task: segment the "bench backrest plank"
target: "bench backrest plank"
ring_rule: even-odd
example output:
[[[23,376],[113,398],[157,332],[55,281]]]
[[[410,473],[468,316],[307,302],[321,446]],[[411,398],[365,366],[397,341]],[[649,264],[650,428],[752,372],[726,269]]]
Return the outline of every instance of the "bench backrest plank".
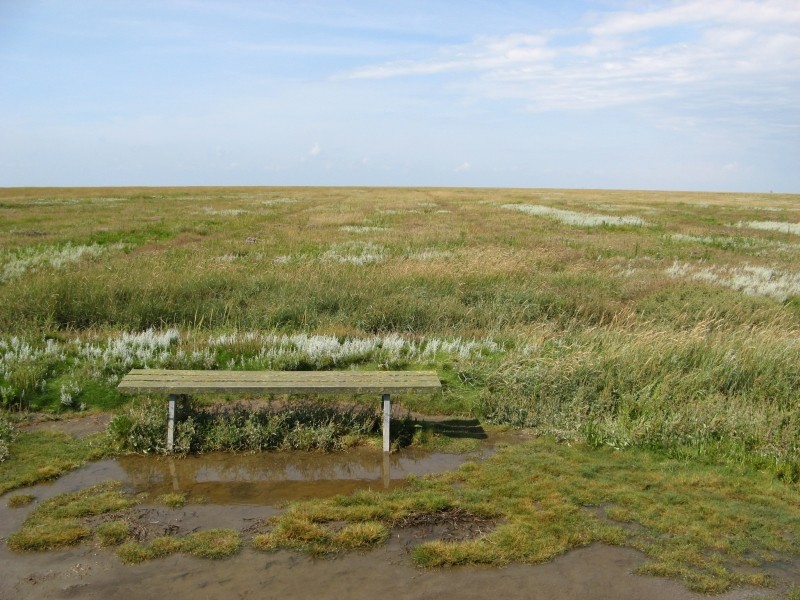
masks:
[[[435,392],[441,390],[441,384],[435,371],[254,371],[134,369],[123,378],[118,386],[120,392],[129,394],[146,393],[194,394],[203,393],[262,393],[355,394],[366,393],[389,394],[394,393]]]

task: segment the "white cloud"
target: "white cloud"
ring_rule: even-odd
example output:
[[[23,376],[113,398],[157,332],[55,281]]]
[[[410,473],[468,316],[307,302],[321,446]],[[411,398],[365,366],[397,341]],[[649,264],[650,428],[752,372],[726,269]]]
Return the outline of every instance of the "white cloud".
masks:
[[[318,156],[321,152],[322,150],[320,145],[319,142],[315,142],[309,151],[309,156],[314,157]]]
[[[461,172],[466,172],[472,169],[470,162],[464,162],[454,169],[454,171],[458,173]]]
[[[564,33],[550,32],[534,35],[520,33],[491,37],[476,37],[471,43],[442,47],[436,55],[420,60],[402,60],[366,66],[344,75],[350,78],[367,79],[448,74],[463,77],[462,87],[478,97],[521,100],[532,110],[590,109],[656,101],[681,102],[688,107],[715,105],[730,107],[766,106],[796,111],[800,89],[800,6],[796,0],[746,1],[742,0],[693,0],[670,3],[658,8],[595,15],[590,25]]]
[[[602,36],[632,34],[659,28],[673,27],[680,25],[712,22],[723,24],[749,26],[756,25],[760,26],[795,27],[800,26],[800,5],[794,0],[771,0],[753,1],[731,0],[689,0],[691,1],[674,2],[664,8],[641,12],[626,11],[612,14],[590,29],[591,34]]]
[[[378,65],[364,67],[346,74],[347,78],[362,79],[374,79],[413,75],[427,75],[463,71],[481,71],[505,68],[515,64],[528,65],[554,58],[556,54],[554,50],[547,47],[548,38],[541,36],[515,34],[499,37],[481,36],[472,44],[463,46],[455,46],[443,49],[440,57],[417,61],[399,61]]]

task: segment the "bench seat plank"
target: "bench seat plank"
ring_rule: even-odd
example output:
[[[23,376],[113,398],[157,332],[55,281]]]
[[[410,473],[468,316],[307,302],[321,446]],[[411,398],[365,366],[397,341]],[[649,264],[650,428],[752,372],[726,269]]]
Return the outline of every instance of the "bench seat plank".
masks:
[[[255,371],[134,369],[123,378],[118,386],[120,392],[129,394],[150,393],[190,394],[207,393],[248,393],[347,394],[376,393],[381,394],[422,392],[429,393],[441,390],[441,384],[435,371]]]

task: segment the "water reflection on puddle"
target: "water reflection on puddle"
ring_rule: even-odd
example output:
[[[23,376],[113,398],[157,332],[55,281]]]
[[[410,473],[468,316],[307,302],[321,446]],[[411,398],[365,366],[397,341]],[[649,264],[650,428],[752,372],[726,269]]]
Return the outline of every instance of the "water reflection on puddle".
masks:
[[[402,485],[409,474],[419,475],[456,469],[465,460],[481,455],[459,455],[427,452],[411,449],[388,455],[375,448],[356,448],[345,452],[333,453],[295,452],[277,452],[237,455],[218,453],[180,458],[128,456],[117,459],[117,463],[125,473],[124,480],[132,491],[158,495],[175,492],[184,493],[192,503],[199,501],[214,504],[247,504],[274,505],[293,500],[351,493],[360,489],[389,489]]]

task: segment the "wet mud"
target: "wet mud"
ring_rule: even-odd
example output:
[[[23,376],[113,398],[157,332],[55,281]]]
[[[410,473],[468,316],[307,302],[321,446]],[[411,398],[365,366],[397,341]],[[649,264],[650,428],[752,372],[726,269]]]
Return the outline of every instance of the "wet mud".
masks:
[[[479,533],[492,524],[474,520],[466,524],[455,514],[451,523],[409,523],[407,527],[393,532],[388,544],[367,553],[353,553],[327,559],[313,559],[291,552],[261,553],[248,548],[232,558],[215,561],[177,555],[132,566],[122,564],[112,550],[101,548],[91,542],[65,550],[31,553],[11,553],[4,542],[36,504],[11,510],[6,504],[8,495],[0,501],[0,600],[77,598],[90,599],[128,598],[170,600],[217,598],[233,599],[322,598],[357,600],[378,597],[404,599],[451,598],[557,599],[561,598],[632,599],[675,599],[706,598],[687,591],[680,582],[632,574],[645,557],[635,550],[598,544],[571,552],[543,565],[514,565],[504,568],[465,567],[427,570],[414,567],[407,553],[426,538],[453,539]],[[96,462],[50,483],[15,492],[36,494],[37,503],[60,493],[75,491],[107,479],[121,480],[131,492],[147,492],[152,497],[177,491],[186,495],[190,503],[178,509],[148,504],[134,507],[126,517],[136,525],[142,539],[165,534],[183,535],[199,529],[222,527],[240,530],[247,539],[262,520],[279,513],[286,501],[350,492],[362,488],[387,489],[401,485],[406,476],[455,469],[462,461],[490,455],[495,439],[487,440],[477,454],[461,455],[429,453],[407,449],[386,458],[380,450],[366,448],[333,454],[309,453],[272,453],[249,455],[209,455],[179,459],[159,457],[130,457]],[[765,590],[737,590],[721,597],[727,600],[770,595]]]
[[[350,600],[382,598],[422,600],[447,598],[472,599],[501,598],[509,600],[556,599],[698,599],[707,597],[688,592],[679,582],[633,575],[632,571],[644,557],[630,549],[598,545],[576,550],[543,565],[513,565],[503,569],[467,567],[431,570],[414,568],[408,559],[403,539],[396,537],[383,547],[365,554],[349,554],[338,558],[317,560],[286,552],[266,554],[247,549],[232,559],[210,561],[179,555],[134,566],[124,566],[109,552],[84,546],[74,550],[31,555],[28,560],[7,562],[7,551],[2,551],[4,576],[0,582],[0,598],[32,599],[80,598],[89,600],[138,598],[142,600],[223,598],[228,599],[287,599],[320,598]],[[746,589],[716,597],[728,600],[752,597]]]

